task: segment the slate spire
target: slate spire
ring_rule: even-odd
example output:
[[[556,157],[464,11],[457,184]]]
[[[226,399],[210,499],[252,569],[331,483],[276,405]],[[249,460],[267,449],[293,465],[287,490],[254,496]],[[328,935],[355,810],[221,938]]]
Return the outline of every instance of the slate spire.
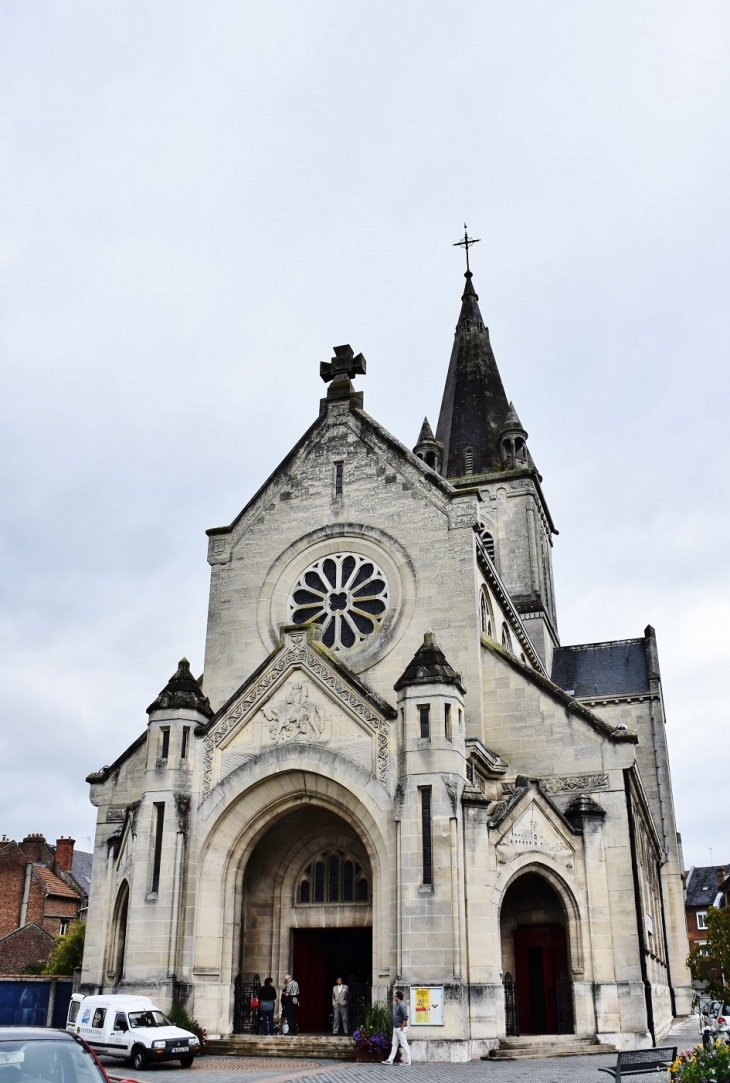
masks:
[[[194,709],[209,718],[213,715],[208,698],[204,696],[199,683],[193,676],[190,670],[190,665],[187,659],[183,658],[179,662],[177,670],[170,679],[165,687],[147,709],[148,715],[154,711],[179,708]]]
[[[436,439],[444,444],[442,474],[449,478],[459,478],[465,475],[499,471],[503,469],[499,447],[499,438],[505,426],[509,411],[509,405],[479,306],[479,299],[473,285],[471,271],[467,270],[465,287],[437,426]]]

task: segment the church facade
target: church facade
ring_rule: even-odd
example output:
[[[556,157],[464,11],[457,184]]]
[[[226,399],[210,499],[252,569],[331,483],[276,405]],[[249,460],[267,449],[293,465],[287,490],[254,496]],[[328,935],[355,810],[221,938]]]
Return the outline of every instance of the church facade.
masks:
[[[416,1006],[411,1034],[415,1058],[474,1059],[512,1036],[551,1035],[630,1048],[653,1044],[691,1004],[679,842],[675,824],[656,638],[652,627],[632,640],[560,646],[551,556],[555,528],[521,423],[504,390],[469,270],[435,436],[427,421],[411,451],[369,416],[352,381],[366,370],[364,358],[343,345],[320,370],[328,388],[315,421],[229,526],[209,530],[210,597],[204,675],[196,680],[185,659],[149,709],[145,731],[115,762],[88,777],[98,820],[82,982],[86,990],[149,993],[163,1008],[181,1001],[211,1033],[230,1035],[240,1020],[240,997],[256,976],[294,974],[301,987],[301,1029],[326,1032],[330,989],[338,973],[375,1000],[387,1001],[396,987]]]

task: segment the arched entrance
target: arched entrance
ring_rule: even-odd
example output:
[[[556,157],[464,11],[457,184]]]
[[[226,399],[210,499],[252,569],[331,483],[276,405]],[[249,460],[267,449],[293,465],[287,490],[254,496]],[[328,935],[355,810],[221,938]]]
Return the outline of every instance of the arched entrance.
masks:
[[[258,841],[246,865],[243,881],[241,935],[241,976],[249,983],[255,974],[272,976],[279,994],[285,973],[292,973],[300,985],[299,1030],[318,1033],[331,1030],[331,990],[337,977],[369,988],[372,982],[372,869],[364,845],[354,829],[332,810],[307,804],[278,818]]]
[[[568,921],[562,901],[550,883],[538,873],[526,872],[511,883],[505,894],[501,910],[502,972],[514,979],[517,1014],[516,1025],[521,1035],[573,1033],[572,991],[569,979],[568,936]]]

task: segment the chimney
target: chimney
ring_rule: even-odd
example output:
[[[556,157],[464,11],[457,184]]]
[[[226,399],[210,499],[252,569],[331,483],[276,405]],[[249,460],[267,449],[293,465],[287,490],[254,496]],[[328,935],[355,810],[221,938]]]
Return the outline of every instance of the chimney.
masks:
[[[70,872],[72,868],[75,840],[70,837],[65,837],[61,836],[56,843],[56,865],[61,871]]]
[[[722,866],[716,867],[716,872],[717,884],[718,890],[722,890],[725,881],[727,877],[727,873],[725,868]]]
[[[46,846],[46,840],[42,833],[31,833],[24,838],[19,847],[29,862],[34,863],[42,863],[44,849]]]

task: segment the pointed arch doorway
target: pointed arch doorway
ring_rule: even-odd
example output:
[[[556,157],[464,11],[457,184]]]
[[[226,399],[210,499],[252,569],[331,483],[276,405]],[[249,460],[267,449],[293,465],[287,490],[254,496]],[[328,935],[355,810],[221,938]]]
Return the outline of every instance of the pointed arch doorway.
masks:
[[[573,1033],[572,989],[569,979],[568,938],[568,923],[563,905],[556,891],[545,878],[534,872],[528,872],[516,878],[506,891],[501,910],[501,931],[503,972],[514,978],[515,985],[518,1029],[521,1035]]]
[[[300,987],[298,1022],[300,1031],[312,1033],[331,1033],[331,990],[338,976],[369,989],[372,983],[372,868],[364,845],[356,830],[330,809],[308,804],[277,818],[259,839],[247,862],[243,878],[240,956],[240,972],[245,983],[253,980],[253,975],[272,976],[279,996],[285,974],[292,973]]]

